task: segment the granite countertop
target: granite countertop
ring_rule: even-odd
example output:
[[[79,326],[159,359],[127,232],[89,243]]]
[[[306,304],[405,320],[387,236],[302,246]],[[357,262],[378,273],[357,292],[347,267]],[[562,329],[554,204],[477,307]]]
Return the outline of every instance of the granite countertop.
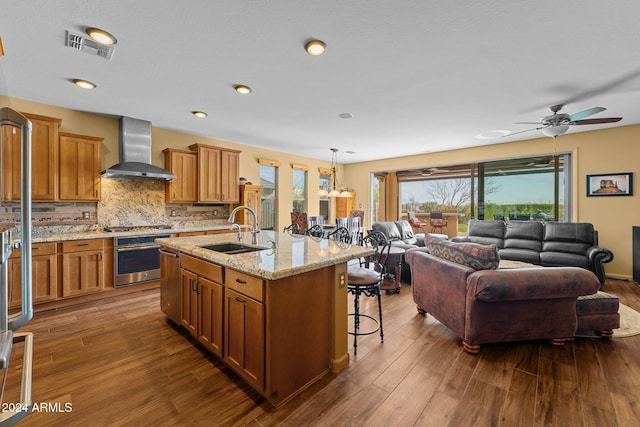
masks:
[[[207,260],[220,265],[270,280],[274,280],[342,263],[368,255],[372,254],[373,250],[359,246],[339,243],[325,239],[318,240],[307,236],[290,234],[263,230],[258,235],[258,246],[269,249],[238,254],[226,254],[202,248],[203,245],[227,242],[237,242],[236,234],[226,235],[213,235],[157,239],[157,242],[166,247]],[[242,233],[244,244],[251,246],[251,232]],[[269,239],[276,242],[276,250],[270,249]]]
[[[164,234],[171,234],[183,232],[211,231],[216,230],[230,230],[230,225],[223,225],[194,226],[184,227],[177,227],[169,229],[140,230],[116,232],[107,232],[103,230],[75,232],[59,233],[36,234],[32,235],[32,243],[53,242],[102,238],[124,237],[131,236],[151,235]],[[17,235],[15,240],[20,240]],[[244,228],[249,228],[246,226],[240,226]]]

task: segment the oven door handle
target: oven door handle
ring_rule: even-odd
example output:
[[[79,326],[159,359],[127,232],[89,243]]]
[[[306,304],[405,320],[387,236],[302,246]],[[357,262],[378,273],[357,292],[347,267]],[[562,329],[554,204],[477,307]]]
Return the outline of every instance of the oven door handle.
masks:
[[[158,245],[144,245],[142,246],[136,246],[126,247],[116,248],[116,252],[120,253],[121,252],[127,252],[144,250],[153,249],[158,249],[162,246]]]

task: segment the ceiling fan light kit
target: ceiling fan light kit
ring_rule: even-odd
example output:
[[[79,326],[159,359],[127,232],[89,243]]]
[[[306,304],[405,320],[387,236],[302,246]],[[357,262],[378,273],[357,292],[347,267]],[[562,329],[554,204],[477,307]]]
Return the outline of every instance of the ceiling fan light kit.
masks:
[[[585,118],[606,110],[604,107],[594,107],[570,115],[565,113],[558,113],[563,107],[562,103],[548,107],[553,114],[545,117],[539,122],[519,122],[515,124],[539,124],[538,127],[503,135],[505,137],[534,130],[541,130],[544,135],[554,138],[567,132],[570,126],[581,125],[587,125],[613,123],[620,121],[623,117],[616,117],[592,119],[585,119]]]

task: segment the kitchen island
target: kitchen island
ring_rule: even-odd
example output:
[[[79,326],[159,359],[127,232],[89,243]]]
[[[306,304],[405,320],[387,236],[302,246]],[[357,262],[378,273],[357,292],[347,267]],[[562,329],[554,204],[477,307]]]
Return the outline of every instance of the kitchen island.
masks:
[[[165,279],[161,279],[161,294],[180,296],[178,301],[161,297],[162,311],[169,312],[167,305],[180,304],[179,322],[208,350],[222,360],[275,406],[281,405],[329,372],[339,372],[349,364],[347,324],[347,262],[372,253],[370,249],[299,235],[261,231],[256,245],[244,244],[264,249],[240,253],[225,253],[207,249],[202,246],[239,242],[236,235],[215,235],[156,239],[165,252],[174,252],[173,257],[162,257],[161,266]],[[251,233],[241,233],[244,242],[251,242]]]

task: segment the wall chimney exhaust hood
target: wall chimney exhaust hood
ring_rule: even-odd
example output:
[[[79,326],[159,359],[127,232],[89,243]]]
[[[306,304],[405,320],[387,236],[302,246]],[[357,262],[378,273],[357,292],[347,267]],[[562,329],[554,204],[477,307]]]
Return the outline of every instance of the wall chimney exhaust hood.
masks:
[[[151,122],[129,117],[121,117],[119,124],[119,155],[120,163],[102,171],[102,176],[116,178],[132,178],[137,179],[170,180],[175,179],[175,175],[166,170],[156,166],[151,163]]]

